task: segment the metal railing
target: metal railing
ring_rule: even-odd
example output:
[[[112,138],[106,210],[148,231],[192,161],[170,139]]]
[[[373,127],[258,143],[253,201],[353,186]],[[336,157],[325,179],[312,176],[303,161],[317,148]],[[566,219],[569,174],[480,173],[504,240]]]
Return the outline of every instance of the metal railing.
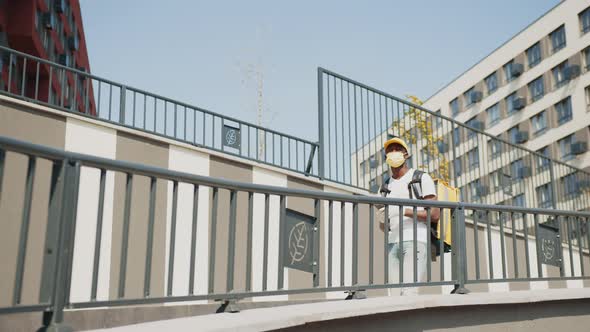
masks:
[[[382,144],[393,135],[404,137],[410,146],[412,157],[409,162],[412,167],[422,169],[441,179],[461,189],[461,200],[474,203],[499,204],[532,207],[551,207],[564,210],[590,210],[590,173],[537,152],[529,150],[507,139],[526,140],[526,134],[517,134],[511,138],[493,136],[483,131],[484,122],[481,112],[473,123],[465,124],[323,68],[318,68],[318,91],[320,151],[320,177],[337,182],[376,192],[382,183],[389,175]]]
[[[357,295],[364,290],[438,285],[463,290],[469,283],[589,279],[588,252],[580,250],[581,244],[590,242],[590,231],[583,238],[581,230],[590,228],[590,213],[582,212],[434,201],[393,199],[369,196],[349,195],[244,183],[184,173],[138,164],[67,152],[0,136],[0,203],[8,199],[15,204],[0,204],[5,209],[21,209],[16,200],[16,193],[23,192],[21,221],[6,218],[15,214],[0,210],[5,225],[19,224],[15,234],[4,232],[4,236],[18,238],[18,245],[4,256],[16,257],[15,268],[3,264],[3,276],[13,275],[11,293],[0,295],[0,314],[19,312],[44,311],[51,316],[50,325],[64,326],[64,309],[149,304],[202,300],[222,300],[227,304],[240,299],[259,296],[347,291]],[[426,223],[430,223],[433,209],[439,209],[442,222],[448,217],[452,227],[452,252],[441,255],[434,263],[427,259],[425,276],[420,276],[414,263],[410,280],[404,279],[404,264],[391,267],[389,235],[378,228],[381,221],[384,228],[398,224],[401,239],[404,234],[403,214],[410,209],[414,237],[412,255],[417,258],[418,210],[427,210]],[[95,254],[84,258],[93,273],[77,273],[75,255],[86,251],[76,247],[75,239],[89,229],[94,229],[90,240],[77,242],[90,247]],[[32,232],[44,232],[45,243],[41,259],[26,254]],[[286,280],[284,266],[308,272],[294,284],[306,286],[296,287]],[[105,266],[100,263],[108,242],[107,256],[118,258],[111,262],[110,278],[99,280]],[[31,284],[26,267],[33,265],[42,266],[39,283]],[[105,240],[104,223],[108,218],[120,235]],[[557,227],[541,237],[540,227],[549,217]],[[506,232],[503,227],[511,223],[523,223],[520,231]],[[39,297],[22,298],[25,289],[39,289]],[[86,287],[72,289],[73,282],[87,275]],[[484,252],[481,256],[478,239],[488,236]],[[386,217],[397,210],[400,219],[380,218],[381,210]],[[494,214],[507,215],[494,225],[490,220]],[[189,276],[177,276],[177,269],[182,264]],[[197,237],[203,235],[207,246],[198,248]],[[48,190],[32,190],[41,183],[48,183]],[[182,247],[190,249],[184,259],[179,259]],[[557,236],[565,237],[567,244],[560,247]],[[204,222],[206,236],[196,232]],[[475,231],[475,238],[469,242],[469,227]],[[98,288],[111,290],[101,295],[96,292]],[[499,258],[502,264],[499,270],[494,262]],[[47,219],[42,221],[40,211],[45,211]],[[202,209],[211,213],[203,217]],[[14,175],[24,168],[22,176]],[[165,282],[157,279],[165,274]],[[85,208],[78,208],[83,199]],[[48,200],[39,197],[48,194]],[[180,287],[178,277],[183,277]]]
[[[317,143],[266,128],[207,110],[90,74],[83,68],[72,68],[0,46],[0,54],[4,66],[0,66],[0,94],[16,97],[61,110],[87,116],[198,146],[283,168],[307,175],[317,175]]]

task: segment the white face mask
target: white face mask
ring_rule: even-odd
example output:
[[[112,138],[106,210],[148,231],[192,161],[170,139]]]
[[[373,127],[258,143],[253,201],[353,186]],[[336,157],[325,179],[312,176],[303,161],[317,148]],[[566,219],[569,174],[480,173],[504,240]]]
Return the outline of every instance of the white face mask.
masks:
[[[394,168],[398,168],[402,166],[406,160],[404,156],[404,153],[399,151],[395,151],[393,152],[387,153],[386,157],[387,155],[386,161],[389,166]]]

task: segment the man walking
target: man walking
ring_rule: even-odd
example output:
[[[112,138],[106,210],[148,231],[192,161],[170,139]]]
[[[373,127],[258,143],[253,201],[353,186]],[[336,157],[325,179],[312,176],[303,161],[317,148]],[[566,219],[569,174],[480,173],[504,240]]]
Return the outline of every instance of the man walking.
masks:
[[[417,282],[424,281],[425,277],[427,260],[431,251],[427,246],[427,239],[430,235],[430,225],[427,225],[428,219],[427,211],[419,206],[416,215],[417,223],[416,227],[417,231],[414,236],[414,213],[412,207],[402,207],[403,221],[400,226],[400,211],[399,206],[389,205],[389,221],[390,227],[388,237],[389,282],[396,283],[414,283],[414,264],[417,264]],[[437,200],[436,191],[434,182],[430,175],[409,167],[406,161],[410,158],[408,146],[400,137],[394,137],[384,142],[384,148],[386,155],[386,161],[391,169],[391,176],[386,186],[386,197],[404,199]],[[440,212],[438,208],[431,208],[431,223],[437,223]],[[401,288],[401,295],[417,295],[417,288]],[[399,278],[399,264],[403,264],[403,277]],[[414,256],[414,240],[416,242],[417,252]],[[402,227],[402,239],[400,239],[400,227]],[[384,231],[384,222],[380,226]]]

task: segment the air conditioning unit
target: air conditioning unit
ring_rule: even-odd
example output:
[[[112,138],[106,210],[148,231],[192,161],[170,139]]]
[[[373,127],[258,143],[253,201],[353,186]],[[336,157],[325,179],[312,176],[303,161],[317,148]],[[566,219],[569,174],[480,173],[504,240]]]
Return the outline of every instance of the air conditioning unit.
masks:
[[[523,64],[519,63],[513,63],[511,69],[511,73],[512,77],[517,77],[521,75],[524,71],[524,67]]]
[[[515,143],[518,144],[522,144],[528,141],[529,140],[529,136],[528,132],[520,131],[516,134],[515,141]]]
[[[437,142],[437,147],[440,153],[445,153],[449,151],[449,147],[448,144],[442,141],[438,141],[440,142]]]
[[[483,97],[483,93],[480,91],[473,91],[470,95],[471,103],[477,103],[481,101]]]
[[[46,29],[52,30],[55,28],[56,24],[56,20],[55,16],[51,13],[47,13],[43,14],[43,23]]]
[[[71,51],[77,51],[79,47],[79,41],[77,37],[75,36],[68,38],[68,46]]]
[[[573,154],[578,155],[585,153],[587,150],[587,143],[585,142],[575,142],[577,143],[573,143],[571,147],[571,150]]]
[[[530,177],[532,174],[531,168],[529,167],[523,167],[517,170],[517,177],[519,178],[523,178]]]
[[[571,65],[567,67],[566,67],[564,71],[564,75],[566,80],[570,80],[574,79],[580,75],[581,71],[581,70],[579,65]]]
[[[477,188],[477,195],[480,196],[486,196],[489,192],[489,188],[487,186],[483,185]]]
[[[66,4],[66,0],[54,0],[54,8],[57,13],[63,13],[65,12]]]
[[[518,97],[513,100],[513,108],[516,110],[520,110],[526,107],[526,99],[523,97]]]

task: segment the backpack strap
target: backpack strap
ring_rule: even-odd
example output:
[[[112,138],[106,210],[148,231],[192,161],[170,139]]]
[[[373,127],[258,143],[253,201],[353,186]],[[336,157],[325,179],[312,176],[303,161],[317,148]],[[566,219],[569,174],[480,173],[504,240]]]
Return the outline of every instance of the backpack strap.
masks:
[[[384,197],[391,192],[388,188],[389,180],[390,182],[390,177],[388,177],[383,183],[381,186],[379,191],[382,196]]]
[[[422,176],[424,172],[419,170],[415,170],[412,179],[409,183],[408,186],[409,194],[409,198],[412,199],[415,197],[420,200],[424,198],[422,190],[422,183],[421,185]]]

